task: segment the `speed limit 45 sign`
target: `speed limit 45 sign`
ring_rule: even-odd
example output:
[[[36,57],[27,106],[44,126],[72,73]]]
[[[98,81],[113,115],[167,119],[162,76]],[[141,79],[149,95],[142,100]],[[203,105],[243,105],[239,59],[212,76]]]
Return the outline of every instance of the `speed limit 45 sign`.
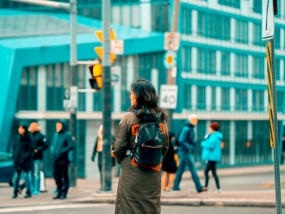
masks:
[[[160,107],[166,109],[175,109],[177,105],[177,97],[178,89],[177,85],[161,85],[160,90]]]

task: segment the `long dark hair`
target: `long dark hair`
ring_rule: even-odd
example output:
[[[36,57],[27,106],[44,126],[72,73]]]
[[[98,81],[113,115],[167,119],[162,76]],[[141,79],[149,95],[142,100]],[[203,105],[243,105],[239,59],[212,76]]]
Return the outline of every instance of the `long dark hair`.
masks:
[[[139,80],[134,81],[131,86],[131,90],[134,94],[136,98],[137,102],[137,106],[131,106],[129,110],[135,112],[139,119],[143,119],[150,120],[159,117],[163,120],[167,120],[167,116],[164,112],[158,105],[158,101],[159,99],[154,86],[153,86],[151,82],[148,81],[143,79],[139,79]]]

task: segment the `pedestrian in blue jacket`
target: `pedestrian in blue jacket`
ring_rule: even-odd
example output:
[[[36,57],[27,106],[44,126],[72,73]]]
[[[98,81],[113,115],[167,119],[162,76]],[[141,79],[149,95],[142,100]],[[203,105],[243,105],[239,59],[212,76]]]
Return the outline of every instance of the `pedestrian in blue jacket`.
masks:
[[[216,171],[216,167],[217,163],[221,161],[221,144],[223,136],[221,132],[217,131],[219,130],[219,123],[215,122],[214,122],[210,124],[209,129],[209,133],[201,143],[202,149],[202,160],[208,161],[207,162],[204,172],[205,174],[205,187],[208,187],[209,179],[209,172],[211,169],[212,173],[213,177],[214,177],[218,193],[219,192],[221,192],[220,184],[219,182],[219,178]]]
[[[193,157],[193,155],[195,151],[195,136],[194,127],[197,125],[198,121],[197,115],[193,114],[191,114],[188,119],[189,120],[185,121],[184,125],[178,137],[178,142],[179,146],[178,147],[179,165],[174,182],[173,189],[171,190],[175,191],[179,191],[180,189],[180,184],[182,177],[183,173],[185,172],[186,168],[187,167],[191,174],[196,188],[197,192],[200,192],[207,191],[207,188],[203,187],[200,182],[199,176],[198,176],[195,164]]]

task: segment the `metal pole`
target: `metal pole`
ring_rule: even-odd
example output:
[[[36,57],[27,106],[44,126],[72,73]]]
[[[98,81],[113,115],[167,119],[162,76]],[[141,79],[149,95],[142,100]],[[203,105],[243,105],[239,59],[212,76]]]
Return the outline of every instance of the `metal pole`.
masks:
[[[174,5],[173,13],[172,28],[172,32],[177,32],[178,26],[178,20],[179,6],[180,0],[175,0]],[[176,66],[173,68],[168,70],[167,84],[170,85],[172,85],[176,84],[176,76],[177,68]],[[171,109],[167,109],[166,112],[168,116],[168,124],[169,130],[172,130],[173,118],[173,110]]]
[[[71,86],[77,87],[77,63],[76,65],[77,57],[76,34],[76,25],[77,19],[76,21],[77,11],[77,0],[70,0],[71,9],[70,10],[70,64],[71,82]],[[77,185],[76,182],[77,175],[78,157],[78,151],[77,130],[77,107],[71,111],[70,116],[70,131],[73,137],[74,141],[73,159],[70,168],[70,186],[74,187]]]
[[[111,141],[112,137],[111,132],[111,125],[112,127],[111,120],[112,103],[111,94],[111,69],[110,54],[111,50],[110,45],[110,32],[111,0],[102,0],[102,4],[103,36],[103,63],[102,61],[103,67],[103,159],[102,176],[101,191],[111,191],[112,179],[111,172],[112,168],[111,157]]]
[[[268,41],[267,46],[266,52],[267,56],[267,62],[268,82],[268,86],[269,104],[269,108],[270,130],[270,144],[274,151],[274,160],[275,182],[276,204],[276,213],[278,214],[282,214],[281,190],[280,181],[280,175],[279,156],[280,148],[279,144],[278,125],[277,112],[276,107],[277,109],[276,88],[275,65],[274,60],[275,62],[274,53],[274,38],[273,38]]]

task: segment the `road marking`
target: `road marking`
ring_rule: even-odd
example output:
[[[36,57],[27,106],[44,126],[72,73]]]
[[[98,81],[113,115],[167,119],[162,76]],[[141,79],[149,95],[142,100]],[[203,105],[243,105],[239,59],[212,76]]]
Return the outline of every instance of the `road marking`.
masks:
[[[274,182],[269,182],[258,186],[258,188],[268,188],[274,186]]]
[[[111,204],[55,204],[57,205],[52,205],[34,206],[21,207],[11,208],[2,208],[0,211],[0,213],[18,212],[27,212],[32,211],[47,210],[58,209],[75,208],[80,208],[95,207],[99,207],[108,206]]]

